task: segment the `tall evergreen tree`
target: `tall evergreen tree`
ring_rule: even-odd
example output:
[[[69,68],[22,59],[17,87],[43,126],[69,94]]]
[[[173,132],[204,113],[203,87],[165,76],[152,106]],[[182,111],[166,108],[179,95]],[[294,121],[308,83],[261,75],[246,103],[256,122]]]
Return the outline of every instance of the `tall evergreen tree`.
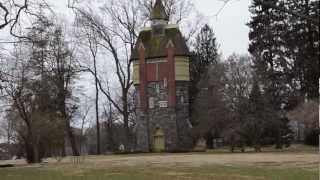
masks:
[[[201,30],[199,34],[196,37],[196,41],[194,45],[194,50],[193,54],[195,55],[195,59],[193,59],[191,67],[192,77],[192,79],[196,80],[196,81],[200,79],[203,74],[205,73],[210,65],[217,64],[219,60],[218,46],[216,38],[212,28],[210,26],[206,24]]]
[[[213,138],[221,138],[222,129],[225,127],[228,113],[228,111],[225,100],[225,82],[226,84],[225,75],[225,69],[224,64],[218,63],[210,66],[208,70],[202,77],[197,87],[199,91],[194,103],[194,107],[192,115],[194,125],[195,125],[194,131],[198,137],[200,136],[206,138],[207,146],[209,148],[213,148]]]
[[[286,104],[287,100],[287,93],[291,90],[287,85],[292,83],[290,83],[287,75],[290,70],[288,66],[289,62],[286,56],[285,42],[281,37],[284,32],[282,31],[287,28],[287,24],[285,22],[286,15],[283,13],[261,4],[259,0],[254,0],[250,8],[252,14],[252,18],[248,25],[251,30],[249,34],[250,43],[249,47],[249,51],[254,57],[253,61],[254,65],[255,73],[258,77],[264,88],[265,94],[275,110],[281,110],[281,105]],[[278,6],[285,7],[285,3],[280,0],[271,0],[268,2]]]
[[[319,1],[301,0],[291,0],[287,1],[281,0],[269,0],[268,3],[263,3],[259,0],[254,0],[250,8],[250,10],[253,16],[249,24],[251,30],[249,35],[250,41],[249,51],[255,58],[255,65],[256,71],[262,80],[266,80],[265,87],[267,91],[271,92],[271,97],[274,97],[274,100],[281,100],[275,104],[291,106],[293,105],[288,103],[291,96],[296,96],[298,91],[301,97],[305,96],[309,99],[318,99],[318,90],[319,84],[318,80],[319,74],[319,24],[315,24],[311,19],[319,18]],[[278,10],[283,8],[285,11]],[[299,13],[300,16],[294,15]],[[280,7],[277,9],[272,7]]]
[[[319,86],[319,59],[320,55],[319,44],[319,24],[316,24],[308,19],[297,16],[291,15],[287,15],[287,20],[289,28],[283,30],[285,35],[283,36],[286,43],[286,48],[289,50],[287,55],[292,61],[292,67],[291,77],[297,80],[301,84],[300,90],[302,95],[306,96],[310,100],[319,98],[318,90]],[[319,15],[320,9],[319,1],[303,0],[289,0],[287,3],[287,8],[295,12],[311,19],[319,19]]]
[[[193,57],[191,63],[191,90],[190,94],[192,122],[195,126],[195,132],[197,136],[201,136],[206,138],[208,147],[213,149],[213,139],[218,137],[221,132],[225,115],[227,114],[226,107],[224,101],[225,74],[225,68],[224,63],[220,62],[216,37],[212,29],[209,25],[205,25],[197,36],[194,48]]]
[[[268,3],[263,3],[259,0],[254,0],[250,8],[252,14],[252,18],[248,25],[251,30],[249,36],[250,40],[249,51],[254,57],[254,66],[255,72],[263,86],[264,95],[270,106],[270,110],[277,114],[271,122],[272,127],[269,129],[278,136],[272,138],[279,148],[282,146],[282,137],[291,132],[288,129],[288,120],[282,115],[285,111],[294,108],[305,96],[309,99],[318,99],[319,77],[319,25],[310,20],[319,17],[319,1],[301,0],[268,0]]]
[[[192,112],[192,106],[198,94],[199,90],[198,85],[202,76],[207,72],[209,67],[212,65],[217,64],[219,61],[218,45],[216,39],[215,35],[212,28],[208,25],[206,24],[201,30],[199,34],[196,36],[196,40],[194,46],[194,51],[192,52],[191,65],[190,64],[191,72],[191,80],[190,97],[191,107],[190,105],[191,111],[189,112]]]

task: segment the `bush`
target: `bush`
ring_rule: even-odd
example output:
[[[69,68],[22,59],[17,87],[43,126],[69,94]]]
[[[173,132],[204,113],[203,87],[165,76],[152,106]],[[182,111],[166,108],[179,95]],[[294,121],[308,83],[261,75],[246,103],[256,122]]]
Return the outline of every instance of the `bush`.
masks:
[[[306,133],[305,140],[305,144],[307,145],[318,146],[319,144],[319,137],[320,129],[313,129],[311,130]]]

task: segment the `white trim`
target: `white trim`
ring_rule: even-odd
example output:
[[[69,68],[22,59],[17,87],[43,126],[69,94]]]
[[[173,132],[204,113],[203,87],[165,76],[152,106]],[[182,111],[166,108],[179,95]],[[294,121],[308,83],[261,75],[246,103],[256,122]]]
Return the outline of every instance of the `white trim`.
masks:
[[[167,61],[167,59],[165,58],[161,59],[146,59],[146,64],[163,63],[166,63]],[[140,64],[137,60],[136,63],[135,61],[133,65],[140,65]]]
[[[145,27],[140,31],[149,31],[153,29],[150,27]]]
[[[167,44],[166,47],[167,48],[174,47],[174,44],[171,39],[170,39]]]
[[[145,47],[143,43],[141,41],[139,44],[139,50],[143,49],[144,51],[145,49]]]
[[[178,24],[170,24],[165,27],[167,29],[177,28],[178,30],[179,26]]]

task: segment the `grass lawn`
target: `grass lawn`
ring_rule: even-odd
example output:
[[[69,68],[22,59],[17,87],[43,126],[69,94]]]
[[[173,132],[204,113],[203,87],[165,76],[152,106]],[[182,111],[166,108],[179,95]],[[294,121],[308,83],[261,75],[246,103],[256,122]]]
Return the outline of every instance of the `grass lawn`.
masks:
[[[74,164],[71,157],[65,159],[59,163],[49,159],[47,164],[28,165],[21,163],[16,167],[12,168],[0,169],[0,180],[319,180],[319,171],[318,166],[319,160],[319,156],[316,151],[300,152],[289,151],[287,152],[241,153],[234,154],[222,152],[196,153],[186,154],[151,154],[129,155],[97,156],[91,156],[85,157],[80,164]]]
[[[54,168],[50,169],[40,167],[34,168],[24,168],[0,170],[0,174],[1,180],[72,180],[76,179],[83,180],[166,180],[185,180],[189,179],[196,180],[257,180],[300,180],[317,180],[319,175],[315,172],[305,170],[288,168],[288,169],[258,168],[250,167],[228,166],[224,166],[208,165],[208,166],[181,168],[167,168],[163,167],[161,168],[145,166],[133,167],[112,168],[108,169],[100,169],[75,167],[71,167],[67,170],[55,170]]]
[[[24,168],[0,170],[0,174],[1,180],[73,180],[77,179],[82,180],[191,180],[189,179],[196,180],[318,180],[318,172],[299,169],[290,169],[292,168],[284,169],[262,168],[249,167],[208,165],[208,166],[181,168],[167,168],[163,167],[161,168],[145,166],[133,167],[112,168],[108,169],[94,169],[75,167],[71,167],[67,170],[60,170],[41,168]]]

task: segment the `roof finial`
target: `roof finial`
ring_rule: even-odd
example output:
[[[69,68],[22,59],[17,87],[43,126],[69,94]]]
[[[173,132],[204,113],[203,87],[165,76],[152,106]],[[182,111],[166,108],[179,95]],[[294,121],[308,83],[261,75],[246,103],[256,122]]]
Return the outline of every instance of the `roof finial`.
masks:
[[[162,0],[156,0],[156,2],[152,10],[151,15],[151,20],[163,20],[168,21],[169,19],[169,18],[165,10],[165,8],[162,2]]]

